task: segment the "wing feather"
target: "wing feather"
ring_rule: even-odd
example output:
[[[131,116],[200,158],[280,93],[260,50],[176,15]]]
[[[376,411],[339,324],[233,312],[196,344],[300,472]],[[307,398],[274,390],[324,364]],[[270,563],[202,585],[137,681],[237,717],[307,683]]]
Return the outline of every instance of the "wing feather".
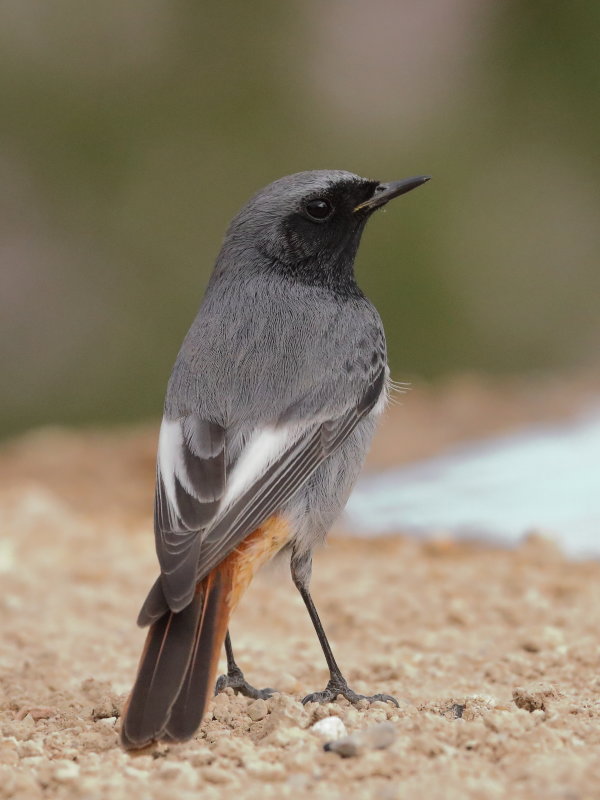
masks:
[[[161,568],[162,586],[167,603],[173,611],[179,611],[191,601],[196,583],[195,577],[200,550],[202,532],[216,517],[225,488],[225,430],[214,423],[201,420],[195,413],[175,420],[164,419],[159,439],[154,520],[156,548]]]

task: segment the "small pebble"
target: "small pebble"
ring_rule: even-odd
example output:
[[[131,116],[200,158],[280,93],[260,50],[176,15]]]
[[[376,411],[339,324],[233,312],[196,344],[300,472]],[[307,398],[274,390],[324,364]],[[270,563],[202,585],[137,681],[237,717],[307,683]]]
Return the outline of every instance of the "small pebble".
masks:
[[[337,740],[348,735],[346,727],[343,721],[338,716],[329,716],[320,720],[311,726],[310,730],[321,736],[328,741]]]
[[[324,750],[334,752],[344,758],[352,757],[369,750],[384,749],[390,746],[394,741],[396,734],[396,728],[391,722],[382,722],[347,736],[328,742],[324,745]]]
[[[268,707],[266,701],[263,699],[257,699],[248,706],[247,712],[253,722],[259,721],[263,719],[267,716],[268,712]]]
[[[516,687],[513,691],[513,700],[517,707],[532,712],[538,710],[547,711],[549,703],[558,697],[558,691],[550,684],[542,682],[535,682],[523,687]]]
[[[96,720],[99,724],[109,727],[114,727],[117,721],[117,717],[113,716],[109,717],[101,717]]]

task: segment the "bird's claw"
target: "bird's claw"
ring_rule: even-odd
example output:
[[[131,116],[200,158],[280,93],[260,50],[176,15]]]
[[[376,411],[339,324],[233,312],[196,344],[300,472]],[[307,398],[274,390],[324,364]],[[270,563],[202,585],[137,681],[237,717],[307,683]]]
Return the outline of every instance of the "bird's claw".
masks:
[[[302,703],[306,704],[310,702],[326,703],[335,701],[340,694],[351,703],[355,704],[364,699],[370,703],[378,701],[385,702],[390,702],[399,707],[398,701],[392,696],[385,694],[377,694],[370,696],[358,694],[349,688],[345,682],[334,682],[330,681],[324,691],[312,693],[306,696],[302,699]]]
[[[236,694],[241,694],[252,699],[267,699],[273,695],[276,690],[271,688],[257,689],[249,684],[245,679],[241,670],[237,669],[222,675],[217,679],[215,687],[215,696],[228,688],[232,688]]]

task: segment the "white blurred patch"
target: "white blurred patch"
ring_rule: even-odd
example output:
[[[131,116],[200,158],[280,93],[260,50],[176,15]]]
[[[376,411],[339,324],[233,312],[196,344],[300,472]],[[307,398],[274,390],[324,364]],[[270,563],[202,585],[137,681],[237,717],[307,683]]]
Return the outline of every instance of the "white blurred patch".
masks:
[[[407,532],[422,536],[443,534],[511,545],[519,542],[525,533],[535,531],[552,535],[568,555],[577,557],[600,556],[600,415],[596,414],[559,426],[535,428],[516,435],[506,436],[456,449],[445,455],[360,480],[347,505],[348,521],[357,533],[364,535]]]

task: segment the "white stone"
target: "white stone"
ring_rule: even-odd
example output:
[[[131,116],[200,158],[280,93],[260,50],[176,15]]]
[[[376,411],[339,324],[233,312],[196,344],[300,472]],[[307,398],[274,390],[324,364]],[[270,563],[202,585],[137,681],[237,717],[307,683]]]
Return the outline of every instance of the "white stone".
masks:
[[[314,732],[323,738],[328,741],[336,740],[347,735],[347,730],[342,720],[336,716],[329,716],[320,720],[311,726],[310,730]]]

